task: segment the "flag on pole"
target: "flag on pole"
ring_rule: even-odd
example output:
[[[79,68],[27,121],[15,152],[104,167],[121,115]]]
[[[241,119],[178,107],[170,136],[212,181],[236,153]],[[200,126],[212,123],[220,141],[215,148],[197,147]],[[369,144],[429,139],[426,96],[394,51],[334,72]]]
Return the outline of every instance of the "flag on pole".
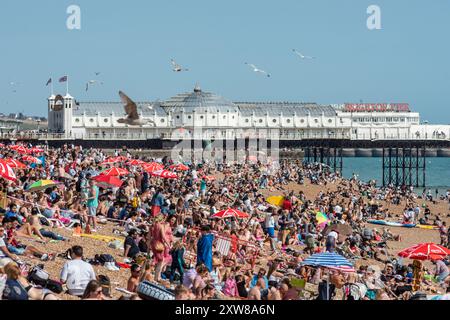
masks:
[[[67,82],[68,78],[68,76],[64,76],[60,78],[59,81],[60,83]]]
[[[52,83],[52,78],[51,78],[47,81],[46,86],[47,86]]]

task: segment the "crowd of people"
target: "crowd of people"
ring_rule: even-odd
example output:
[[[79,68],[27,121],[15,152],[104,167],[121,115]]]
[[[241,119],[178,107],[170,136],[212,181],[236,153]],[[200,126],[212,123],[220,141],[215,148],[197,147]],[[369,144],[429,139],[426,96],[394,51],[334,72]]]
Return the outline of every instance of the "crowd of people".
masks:
[[[166,158],[159,160],[134,156],[126,150],[117,150],[109,157],[104,151],[65,145],[61,148],[46,148],[36,154],[40,161],[15,170],[16,180],[0,179],[0,297],[11,300],[57,300],[69,296],[92,300],[114,299],[110,278],[95,272],[93,266],[101,264],[109,270],[125,269],[129,273],[126,288],[121,288],[121,299],[146,299],[142,288],[146,285],[181,300],[237,299],[260,300],[340,299],[349,300],[375,300],[416,299],[419,292],[448,292],[449,282],[448,259],[436,260],[430,265],[417,261],[407,263],[397,257],[389,247],[389,243],[403,241],[393,228],[383,227],[377,228],[366,222],[370,219],[389,220],[433,226],[439,234],[442,246],[449,247],[448,215],[444,212],[432,212],[428,204],[444,201],[450,202],[450,194],[430,196],[430,192],[418,195],[408,187],[377,187],[373,181],[366,183],[356,178],[346,179],[321,164],[306,164],[298,160],[283,160],[278,163],[251,161],[240,163],[207,162],[178,164]],[[319,252],[337,253],[358,266],[353,272],[340,272],[302,264],[306,257]],[[72,237],[81,233],[111,237],[106,246],[116,249],[115,255],[101,254],[86,258],[83,246],[70,244]],[[64,261],[58,279],[46,280],[44,266],[47,261]],[[118,185],[101,183],[95,179],[108,168],[125,169],[115,177]],[[144,164],[155,164],[177,173],[176,178],[157,177]],[[0,159],[22,159],[17,151],[5,146],[0,151]],[[290,185],[303,186],[320,185],[318,193],[312,196],[305,193],[302,188],[290,189]],[[45,243],[60,242],[66,245],[64,252],[48,252]],[[214,218],[219,212],[232,208],[245,216]],[[42,180],[52,180],[55,184],[30,191],[30,186]],[[277,204],[270,203],[267,195],[283,195],[282,201]],[[325,224],[317,219],[318,212],[324,216]],[[403,205],[400,215],[393,209]],[[418,271],[421,283],[416,283]]]

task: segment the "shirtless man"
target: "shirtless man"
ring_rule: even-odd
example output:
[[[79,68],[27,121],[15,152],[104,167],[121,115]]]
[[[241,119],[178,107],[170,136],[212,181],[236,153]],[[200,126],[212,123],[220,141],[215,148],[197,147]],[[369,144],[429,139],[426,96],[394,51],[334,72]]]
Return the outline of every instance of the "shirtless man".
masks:
[[[259,279],[254,287],[249,291],[247,299],[250,300],[261,300],[261,292],[262,286],[260,285],[265,283],[264,282],[264,281],[265,280]],[[262,284],[261,281],[262,280]]]
[[[141,267],[137,264],[133,264],[130,269],[131,273],[131,275],[128,281],[127,286],[127,291],[135,293],[137,290],[137,288],[139,284],[140,280]]]

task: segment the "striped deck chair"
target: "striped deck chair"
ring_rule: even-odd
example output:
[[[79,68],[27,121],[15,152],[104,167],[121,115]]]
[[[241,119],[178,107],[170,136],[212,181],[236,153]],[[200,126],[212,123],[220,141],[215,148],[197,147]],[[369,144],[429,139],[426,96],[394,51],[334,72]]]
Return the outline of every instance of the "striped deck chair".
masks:
[[[217,237],[216,244],[215,243],[216,249],[223,257],[228,257],[228,256],[230,252],[231,244],[231,240],[228,238],[221,237]]]

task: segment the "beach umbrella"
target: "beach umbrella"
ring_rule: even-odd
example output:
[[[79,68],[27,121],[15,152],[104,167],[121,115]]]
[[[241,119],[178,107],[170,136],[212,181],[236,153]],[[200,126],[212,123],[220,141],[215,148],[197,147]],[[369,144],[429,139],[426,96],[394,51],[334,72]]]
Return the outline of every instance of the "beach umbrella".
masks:
[[[169,168],[174,170],[177,171],[188,171],[189,169],[189,167],[183,164],[173,164],[175,165],[171,165]]]
[[[151,175],[158,177],[164,178],[167,179],[173,179],[178,178],[177,174],[173,172],[167,170],[161,169],[162,170],[158,170],[151,172]]]
[[[330,223],[330,221],[328,217],[322,212],[317,212],[316,215],[316,220],[318,224],[320,227],[324,227]]]
[[[17,179],[15,174],[12,168],[8,164],[5,160],[0,159],[0,177],[10,181],[16,181]]]
[[[344,267],[353,267],[352,263],[342,256],[336,253],[324,252],[326,253],[320,253],[314,254],[309,257],[302,262],[302,264],[307,265],[319,267],[334,268],[346,266]]]
[[[336,253],[324,252],[326,253],[322,253],[314,254],[309,257],[302,262],[303,265],[305,265],[317,267],[321,267],[336,271],[345,272],[355,272],[352,263],[342,256]],[[329,284],[330,276],[327,282],[327,297],[329,300]]]
[[[30,156],[26,155],[28,156],[24,156],[23,155],[22,160],[26,162],[38,164],[42,164],[42,161],[39,159],[35,157],[31,156]]]
[[[135,159],[134,159],[132,160],[131,160],[126,163],[127,165],[136,166],[140,166],[145,164],[147,163],[141,160]]]
[[[130,159],[124,156],[118,156],[114,158],[117,162],[125,162],[129,160]]]
[[[60,185],[62,183],[52,180],[39,180],[31,185],[25,190],[28,192],[33,192],[45,190],[52,187]]]
[[[150,162],[152,163],[147,163],[142,165],[143,169],[149,173],[153,173],[152,172],[164,169],[164,166],[162,164],[154,162]]]
[[[123,168],[113,167],[114,168],[107,169],[101,172],[100,175],[103,176],[121,176],[128,175],[129,173],[129,171]]]
[[[113,165],[118,162],[116,158],[108,158],[100,164],[103,166],[104,165]]]
[[[21,154],[26,154],[28,153],[28,149],[26,147],[22,146],[18,146],[14,148],[10,148],[13,150]]]
[[[407,258],[415,260],[441,260],[446,258],[450,254],[450,250],[442,246],[432,243],[421,243],[423,244],[418,244],[411,247],[405,249],[398,253],[399,257]]]
[[[27,166],[21,162],[15,159],[5,159],[4,161],[12,168],[23,169],[27,168]]]
[[[235,209],[228,208],[230,209],[223,210],[218,212],[211,216],[211,218],[218,218],[222,219],[231,217],[240,218],[247,218],[250,216],[246,213]]]
[[[38,148],[39,147],[34,147],[30,149],[29,148],[28,153],[40,153],[44,152],[44,149]]]
[[[100,175],[98,176],[93,178],[92,180],[96,181],[98,186],[99,186],[105,189],[117,187],[121,187],[123,183],[124,182],[115,176],[108,176]]]
[[[280,207],[282,206],[285,198],[284,196],[271,196],[267,198],[266,201],[267,202],[272,205]]]

